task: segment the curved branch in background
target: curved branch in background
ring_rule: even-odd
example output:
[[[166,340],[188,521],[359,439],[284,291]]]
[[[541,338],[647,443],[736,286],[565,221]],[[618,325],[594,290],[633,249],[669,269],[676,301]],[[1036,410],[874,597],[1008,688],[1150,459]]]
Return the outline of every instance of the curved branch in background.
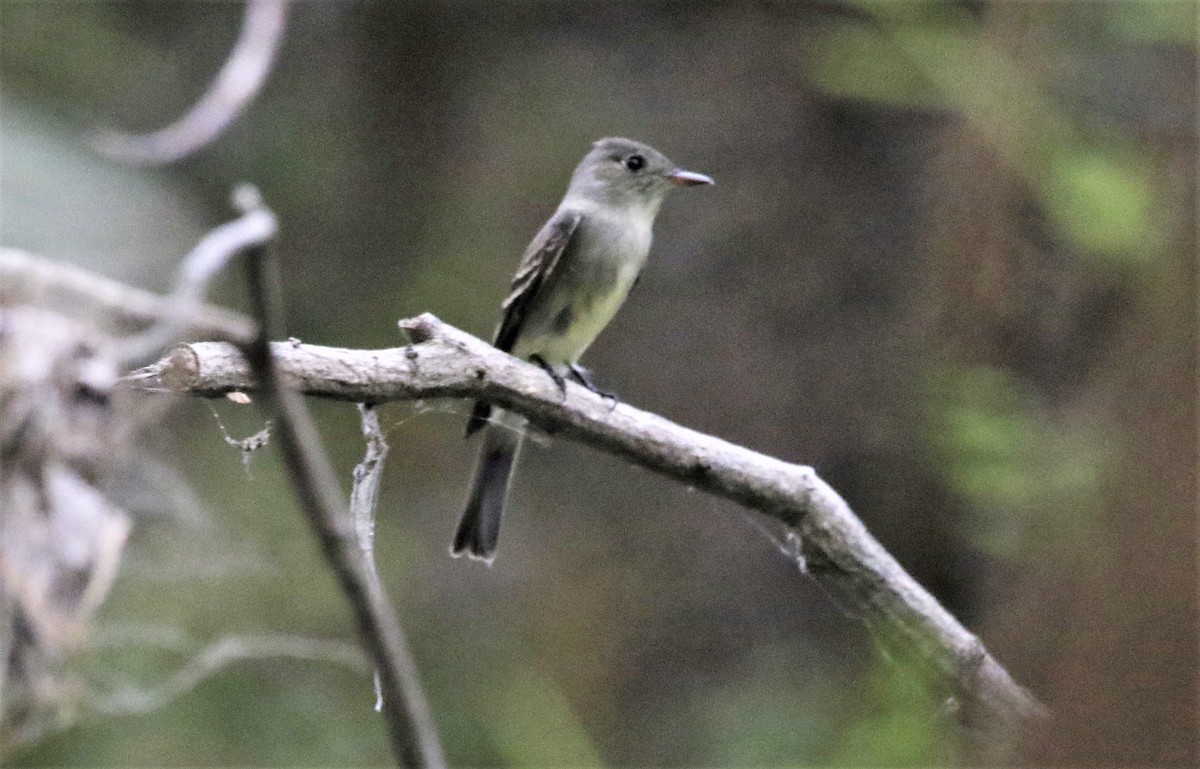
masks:
[[[357,673],[365,673],[369,665],[358,647],[344,642],[282,635],[276,636],[232,636],[223,638],[204,649],[159,685],[146,689],[125,687],[108,694],[93,694],[89,703],[90,710],[102,716],[146,715],[161,708],[191,691],[206,680],[234,664],[251,660],[288,659],[328,663],[343,666]]]
[[[1011,754],[1027,730],[1044,719],[1047,711],[1033,696],[1015,682],[978,639],[951,615],[874,539],[844,500],[809,467],[791,464],[681,426],[626,404],[616,404],[569,382],[564,396],[541,369],[505,354],[485,342],[426,314],[399,322],[414,342],[406,347],[382,350],[354,350],[275,342],[271,355],[291,393],[370,403],[438,397],[481,398],[520,413],[542,429],[606,451],[665,476],[747,506],[783,523],[796,546],[798,564],[820,583],[844,598],[844,606],[893,646],[919,661],[933,685],[951,693],[953,708],[972,739],[990,754]],[[257,376],[236,347],[222,343],[198,343],[175,348],[165,359],[130,376],[133,382],[207,397],[255,388]]]
[[[175,288],[167,300],[170,310],[162,320],[139,334],[121,341],[119,356],[124,364],[140,363],[176,341],[187,330],[190,320],[202,306],[204,297],[212,280],[223,270],[233,256],[254,245],[274,237],[277,231],[277,223],[273,215],[264,209],[249,207],[244,215],[209,232],[186,257],[177,275]],[[236,193],[257,198],[257,192],[244,189]]]
[[[182,118],[165,128],[146,134],[131,134],[110,130],[98,131],[89,142],[97,152],[116,160],[143,166],[164,165],[184,158],[215,140],[235,121],[259,92],[272,68],[285,28],[287,0],[247,0],[241,32],[228,58],[209,89]]]

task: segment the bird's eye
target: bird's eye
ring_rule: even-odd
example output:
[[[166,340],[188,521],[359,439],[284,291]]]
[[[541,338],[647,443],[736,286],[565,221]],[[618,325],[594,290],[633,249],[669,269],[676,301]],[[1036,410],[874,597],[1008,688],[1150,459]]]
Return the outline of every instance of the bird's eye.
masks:
[[[635,172],[640,170],[646,165],[646,160],[641,154],[632,154],[625,161],[625,167],[630,171]]]

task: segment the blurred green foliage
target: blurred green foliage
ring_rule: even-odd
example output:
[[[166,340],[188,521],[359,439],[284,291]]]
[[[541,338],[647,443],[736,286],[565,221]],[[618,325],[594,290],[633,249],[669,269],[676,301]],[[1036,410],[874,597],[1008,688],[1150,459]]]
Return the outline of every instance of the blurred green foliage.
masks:
[[[1103,133],[1093,133],[1070,117],[1048,92],[1046,81],[1054,74],[1036,73],[996,47],[973,17],[950,3],[871,2],[859,4],[878,20],[873,24],[845,24],[835,27],[810,54],[817,85],[834,94],[896,107],[942,110],[966,118],[1003,158],[1012,163],[1039,189],[1047,213],[1060,232],[1086,253],[1119,265],[1123,261],[1150,258],[1161,242],[1163,222],[1151,213],[1157,208],[1147,166],[1152,158],[1133,144],[1113,141]],[[1136,29],[1149,40],[1173,39],[1176,31],[1190,28],[1185,3],[1153,2],[1137,7],[1115,2],[1109,21],[1111,36]],[[1046,13],[1053,14],[1061,9],[1050,5]]]
[[[830,763],[839,766],[929,767],[955,765],[956,751],[949,737],[954,731],[949,725],[949,711],[932,696],[919,677],[911,670],[886,657],[879,660],[867,671],[859,685],[864,690],[860,700],[868,706],[840,735]]]
[[[497,765],[520,766],[559,766],[598,767],[605,765],[570,703],[558,686],[544,678],[536,669],[512,671],[507,680],[495,689],[496,697],[489,697],[485,704],[487,729],[497,748]]]
[[[966,502],[973,515],[969,522],[971,543],[996,556],[1018,561],[1044,558],[1044,547],[1065,538],[1077,538],[1094,524],[1094,517],[1101,508],[1102,483],[1110,466],[1112,439],[1100,426],[1066,418],[1056,419],[1034,393],[1009,372],[991,367],[958,365],[932,370],[926,396],[929,411],[928,440],[935,446],[952,490]]]
[[[1200,44],[1196,36],[1196,4],[1187,0],[1153,0],[1149,2],[1129,3],[1118,2],[1106,3],[1102,9],[1104,27],[1113,37],[1133,43],[1146,44],[1174,44],[1194,47]]]
[[[1062,227],[1065,234],[1085,252],[1110,261],[1116,266],[1129,268],[1128,262],[1152,258],[1161,249],[1161,223],[1152,213],[1158,207],[1153,194],[1145,157],[1115,148],[1081,148],[1064,147],[1052,157],[1044,194],[1048,213]]]

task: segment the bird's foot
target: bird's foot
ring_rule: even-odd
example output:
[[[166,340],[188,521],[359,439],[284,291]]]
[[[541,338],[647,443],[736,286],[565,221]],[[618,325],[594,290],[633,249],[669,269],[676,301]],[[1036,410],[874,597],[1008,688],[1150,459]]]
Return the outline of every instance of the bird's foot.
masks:
[[[534,355],[530,356],[529,360],[542,369],[550,376],[564,398],[566,394],[566,383],[564,377],[556,371],[539,355]]]
[[[598,395],[603,398],[613,400],[614,407],[619,402],[619,397],[613,392],[600,389],[594,382],[592,378],[589,370],[577,364],[571,364],[569,368],[570,374],[573,379],[591,392]]]

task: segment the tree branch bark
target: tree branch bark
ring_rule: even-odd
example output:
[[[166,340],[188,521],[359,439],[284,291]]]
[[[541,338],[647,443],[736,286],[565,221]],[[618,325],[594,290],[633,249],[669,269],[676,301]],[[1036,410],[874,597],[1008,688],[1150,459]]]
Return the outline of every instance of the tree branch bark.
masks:
[[[693,487],[740,503],[784,523],[799,541],[799,562],[815,580],[842,596],[846,607],[890,643],[922,663],[934,684],[950,693],[955,711],[971,736],[989,745],[989,753],[1009,753],[1027,729],[1047,716],[1045,708],[1013,679],[976,638],[923,589],[868,532],[844,500],[809,467],[779,460],[681,426],[626,404],[616,404],[569,383],[564,397],[543,371],[493,348],[485,342],[425,314],[399,323],[413,341],[405,347],[382,350],[352,350],[291,343],[273,343],[271,353],[282,379],[294,390],[313,396],[372,403],[440,397],[481,398],[524,415],[537,427],[603,450]],[[175,348],[166,358],[131,375],[138,383],[204,396],[255,389],[250,367],[234,347],[223,343],[198,343]]]

